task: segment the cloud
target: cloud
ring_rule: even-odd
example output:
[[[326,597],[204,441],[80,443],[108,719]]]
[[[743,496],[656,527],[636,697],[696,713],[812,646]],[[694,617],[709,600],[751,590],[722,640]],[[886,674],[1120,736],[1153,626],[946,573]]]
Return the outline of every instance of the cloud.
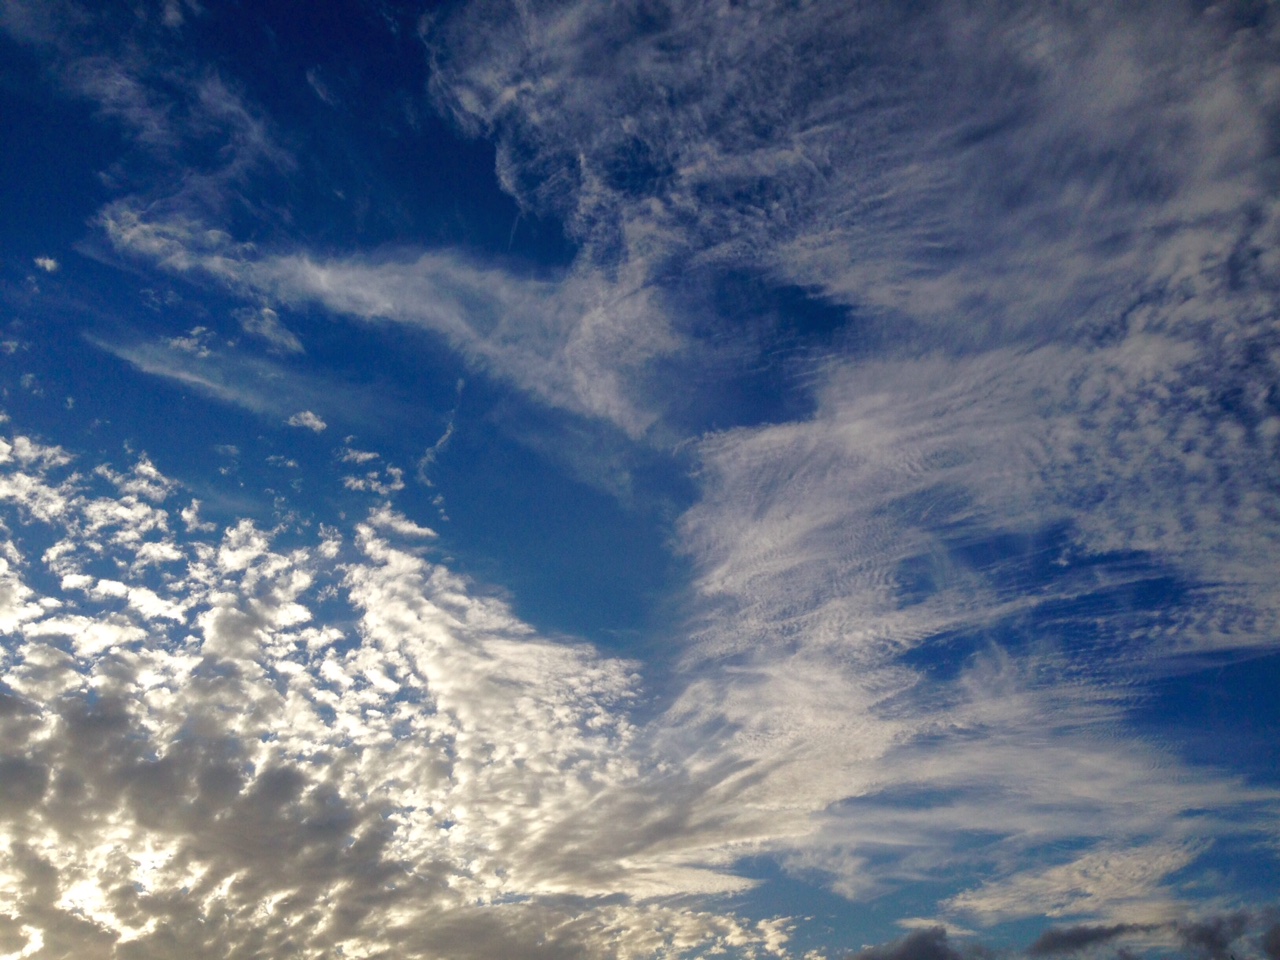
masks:
[[[864,949],[853,956],[858,960],[961,960],[963,955],[949,943],[946,930],[941,925],[932,928],[915,931],[894,942]]]
[[[691,897],[742,886],[709,864],[694,791],[648,751],[628,713],[639,692],[636,665],[576,643],[548,640],[454,573],[417,555],[427,531],[383,504],[355,527],[352,551],[340,555],[325,542],[279,549],[270,533],[243,519],[219,530],[199,522],[193,506],[167,512],[169,482],[149,460],[129,470],[73,470],[66,453],[19,436],[4,444],[5,548],[23,568],[48,567],[61,591],[41,594],[9,566],[0,605],[12,628],[1,645],[0,728],[6,747],[0,793],[1,901],[19,939],[63,952],[178,951],[194,956],[241,952],[376,953],[392,945],[407,956],[644,957],[663,951],[783,951],[785,924],[747,922]],[[23,556],[7,532],[37,526],[58,545],[43,556]],[[173,549],[162,574],[133,561],[157,543]],[[348,612],[327,622],[317,617],[322,595]],[[154,486],[152,499],[125,489],[136,475]]]
[[[218,346],[209,331],[201,327],[181,337],[152,341],[123,337],[108,340],[91,334],[85,338],[93,345],[123,360],[141,372],[165,379],[216,400],[273,420],[282,420],[341,396],[344,414],[357,423],[364,422],[375,408],[382,420],[396,410],[395,401],[382,397],[374,404],[371,392],[314,373],[294,370],[285,363]]]
[[[424,538],[434,538],[438,535],[431,529],[419,525],[403,515],[392,510],[389,505],[385,504],[370,514],[368,521],[372,526],[389,530],[401,536]]]
[[[479,369],[518,386],[546,404],[611,422],[633,435],[640,436],[657,420],[658,396],[647,388],[643,374],[649,365],[677,354],[684,341],[670,325],[656,291],[586,268],[558,278],[543,278],[451,250],[425,252],[409,258],[313,257],[305,252],[264,256],[185,215],[156,216],[123,200],[103,210],[99,221],[113,245],[123,252],[152,259],[170,270],[203,273],[243,292],[267,296],[283,304],[318,304],[329,310],[369,322],[396,322],[435,333]]]
[[[1264,920],[1272,911],[1258,915],[1238,911],[1226,913],[1206,914],[1199,920],[1166,925],[1129,926],[1123,925],[1049,927],[1025,950],[1029,957],[1053,956],[1087,950],[1114,943],[1118,939],[1142,934],[1150,945],[1164,950],[1190,947],[1197,952],[1227,950],[1230,945],[1250,933],[1260,933],[1264,942],[1269,931]],[[999,953],[1002,949],[970,941],[961,949],[951,943],[943,926],[936,925],[923,928],[899,940],[862,949],[859,953],[849,955],[849,960],[909,960],[914,957],[929,960],[959,960],[962,956],[981,957]],[[1124,957],[1136,956],[1122,947],[1118,955]]]
[[[304,428],[318,433],[324,431],[328,424],[312,411],[304,410],[290,416],[285,422],[290,426]]]
[[[794,659],[785,669],[805,698],[785,697],[765,665],[729,672],[722,687],[706,678],[650,728],[637,727],[627,714],[639,691],[635,664],[602,657],[587,646],[549,642],[459,577],[416,554],[428,531],[383,504],[354,533],[355,554],[301,546],[279,553],[268,533],[243,520],[219,532],[182,507],[193,540],[176,539],[164,507],[173,485],[147,460],[126,471],[88,470],[63,483],[55,475],[71,466],[65,453],[20,437],[7,442],[9,499],[36,523],[54,523],[63,546],[46,557],[63,584],[62,597],[42,597],[24,584],[9,591],[21,638],[6,644],[5,680],[27,704],[52,704],[6,737],[10,744],[40,744],[6,796],[47,839],[21,850],[20,891],[41,871],[55,880],[46,900],[28,891],[14,916],[71,946],[85,936],[152,938],[267,949],[303,924],[308,944],[374,948],[387,936],[409,946],[424,925],[453,945],[451,956],[486,956],[495,943],[518,954],[532,931],[563,926],[557,948],[610,957],[610,938],[624,935],[639,953],[678,942],[688,949],[783,942],[729,916],[666,904],[662,897],[739,889],[730,866],[743,849],[804,849],[813,829],[804,812],[852,789],[851,773],[863,765],[873,782],[894,771],[866,752],[864,729],[877,711],[858,707],[850,673],[819,682],[820,659],[807,674]],[[1139,783],[1101,780],[1094,750],[1081,818],[1097,813],[1088,796],[1132,793],[1134,814],[1154,805]],[[337,584],[354,611],[355,634],[317,619],[315,600],[323,584]],[[902,956],[954,950],[932,931],[917,931],[892,949]],[[173,552],[160,582],[132,560],[166,542]],[[1059,749],[1033,775],[1063,769],[1051,790],[1082,779]],[[892,818],[855,813],[882,842],[899,842]],[[902,760],[926,784],[949,782],[925,767],[933,749]],[[124,559],[124,576],[94,576],[103,549]],[[69,769],[94,780],[93,797],[66,791]],[[1007,760],[1027,776],[1029,751],[1010,750]],[[982,754],[960,754],[950,775],[962,775]],[[139,890],[136,902],[109,897],[122,882]],[[756,718],[737,732],[710,722],[716,708],[734,725]],[[811,721],[844,715],[851,723],[822,731]],[[982,829],[974,810],[960,808],[955,822]],[[992,823],[1011,817],[1006,802],[988,811]],[[1000,721],[1010,729],[1033,729],[1021,715]],[[976,775],[989,784],[996,769],[989,759]],[[82,488],[86,477],[106,485],[94,494]],[[880,750],[901,741],[902,724]]]
[[[561,217],[593,253],[660,271],[683,261],[765,270],[865,310],[890,309],[899,321],[947,325],[969,345],[1014,329],[1042,336],[1151,269],[1192,267],[1200,256],[1227,256],[1250,204],[1266,196],[1258,163],[1267,153],[1268,98],[1254,83],[1266,70],[1270,23],[1245,26],[1224,9],[1208,14],[1193,6],[1091,4],[1089,17],[981,3],[971,7],[814,4],[801,13],[676,2],[647,18],[635,5],[533,4],[522,17],[499,16],[500,2],[468,4],[432,24],[433,94],[464,130],[496,141],[500,181],[522,204]],[[1194,149],[1176,147],[1194,129]]]
[[[1280,922],[1273,923],[1263,932],[1260,943],[1264,953],[1270,960],[1276,960],[1280,955]]]
[[[1244,912],[1208,917],[1202,920],[1178,924],[1177,932],[1183,944],[1201,956],[1217,960],[1230,956],[1231,945],[1244,934],[1250,923],[1250,915]]]
[[[455,432],[458,407],[456,405],[450,412],[444,431],[440,436],[424,453],[419,459],[416,465],[416,474],[419,481],[428,486],[433,486],[430,477],[430,471],[440,455],[447,450],[449,444]],[[464,386],[464,381],[459,379],[456,388],[460,403],[461,394]]]
[[[1131,932],[1144,929],[1122,924],[1100,926],[1080,925],[1068,927],[1055,927],[1047,929],[1027,948],[1028,955],[1034,957],[1051,956],[1064,953],[1071,953],[1110,942]]]
[[[250,302],[317,306],[365,322],[415,326],[539,402],[612,423],[633,439],[664,440],[674,396],[726,339],[746,367],[759,346],[715,309],[715,292],[735,274],[795,287],[845,318],[832,347],[797,375],[808,412],[680,439],[697,460],[700,497],[675,530],[694,571],[689,631],[658,721],[630,726],[631,666],[543,639],[450,572],[389,540],[412,533],[395,513],[369,517],[345,580],[359,639],[306,626],[303,582],[324,572],[327,554],[274,555],[267,534],[241,524],[188,561],[183,598],[145,586],[199,625],[199,662],[174,648],[157,684],[196,690],[192,726],[209,730],[204,752],[184,756],[161,694],[105,701],[101,717],[75,698],[86,652],[57,645],[81,612],[47,613],[16,571],[5,610],[31,634],[20,677],[41,704],[71,691],[83,748],[136,720],[193,803],[175,862],[214,864],[165,888],[195,890],[186,919],[163,897],[174,929],[242,931],[276,893],[255,951],[284,952],[289,929],[320,930],[326,894],[338,917],[491,955],[531,952],[534,927],[562,930],[547,952],[598,949],[608,923],[647,946],[636,898],[724,893],[744,887],[733,860],[763,853],[856,899],[928,878],[951,883],[941,909],[985,923],[1030,917],[1088,919],[1087,931],[1169,923],[1186,912],[1177,878],[1221,838],[1271,836],[1275,796],[1149,744],[1129,727],[1135,681],[1198,654],[1273,651],[1280,617],[1274,492],[1280,421],[1274,397],[1278,213],[1272,186],[1273,25],[1220,8],[1096,4],[1089,8],[814,3],[797,10],[743,5],[526,4],[516,17],[491,2],[462,6],[426,24],[435,102],[465,130],[496,142],[500,183],[526,208],[561,219],[580,250],[571,268],[552,272],[455,249],[337,254],[237,240],[224,207],[248,179],[290,165],[262,114],[216,74],[156,85],[139,64],[81,55],[66,74],[158,157],[212,129],[218,150],[164,188],[107,205],[97,223],[119,252],[216,282]],[[61,575],[92,577],[93,545],[129,553],[130,570],[171,543],[165,510],[139,493],[90,498],[22,472],[0,482],[21,517],[82,523],[52,559]],[[244,366],[172,345],[117,349],[137,366],[280,419],[315,402],[252,388]],[[657,921],[666,945],[746,943],[737,922],[669,909]],[[49,842],[17,853],[31,876],[130,873]],[[136,606],[103,614],[93,654],[131,677],[117,650],[142,658]],[[1216,956],[1235,928],[1190,925],[1185,943]],[[403,484],[393,470],[348,477],[348,486],[386,497]],[[886,951],[952,951],[934,931],[917,931]],[[120,740],[119,797],[148,756]],[[219,818],[243,818],[262,850],[235,849]],[[347,888],[338,834],[375,881]],[[564,898],[622,896],[614,914]],[[80,896],[77,923],[106,908]]]
[[[49,273],[55,273],[60,269],[60,265],[58,261],[50,257],[35,257],[33,263],[40,269]]]
[[[698,446],[702,497],[681,519],[680,540],[695,563],[696,614],[683,668],[692,681],[672,709],[682,725],[723,731],[719,751],[773,773],[749,793],[751,808],[777,810],[775,822],[805,826],[791,836],[759,834],[794,871],[826,873],[837,890],[854,899],[887,892],[920,876],[987,877],[947,900],[949,913],[988,922],[1035,916],[1082,916],[1129,924],[1165,922],[1181,909],[1171,878],[1206,852],[1202,840],[1220,829],[1265,835],[1270,796],[1215,771],[1186,767],[1125,737],[1126,687],[1135,663],[1164,664],[1192,650],[1271,649],[1277,608],[1271,583],[1251,571],[1274,565],[1276,528],[1234,505],[1261,497],[1267,483],[1227,412],[1200,406],[1198,415],[1221,428],[1185,428],[1200,386],[1214,377],[1209,359],[1175,340],[1146,336],[1107,347],[985,351],[973,356],[829,363],[816,384],[812,418],[707,435]],[[1190,584],[1211,583],[1143,609],[1111,600],[1173,568]],[[1238,809],[1232,824],[1196,811]],[[1222,470],[1200,471],[1193,450]]]
[[[255,311],[243,310],[236,313],[245,332],[267,341],[270,351],[283,354],[306,352],[297,336],[285,327],[274,310],[262,306]]]

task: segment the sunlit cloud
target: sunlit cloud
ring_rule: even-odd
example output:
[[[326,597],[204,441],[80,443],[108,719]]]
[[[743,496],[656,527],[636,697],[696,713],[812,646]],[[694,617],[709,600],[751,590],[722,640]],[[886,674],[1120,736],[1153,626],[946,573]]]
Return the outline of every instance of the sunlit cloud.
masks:
[[[310,430],[317,433],[322,432],[327,428],[327,423],[311,410],[304,410],[290,416],[285,422],[289,426]]]

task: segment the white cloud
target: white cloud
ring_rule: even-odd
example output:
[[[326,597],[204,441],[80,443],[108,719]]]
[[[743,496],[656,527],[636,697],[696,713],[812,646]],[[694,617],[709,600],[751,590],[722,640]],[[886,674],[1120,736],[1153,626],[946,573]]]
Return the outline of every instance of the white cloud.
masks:
[[[681,539],[697,565],[700,607],[685,669],[696,678],[672,710],[678,726],[728,731],[717,752],[771,770],[739,804],[776,813],[773,822],[801,825],[793,836],[761,834],[794,870],[827,872],[837,891],[867,898],[923,876],[995,877],[949,901],[951,909],[983,921],[1070,913],[1144,924],[1184,909],[1170,876],[1204,851],[1198,844],[1221,829],[1264,834],[1268,796],[1214,772],[1183,765],[1125,737],[1126,692],[1136,664],[1166,664],[1190,652],[1225,648],[1273,649],[1280,612],[1271,580],[1251,571],[1274,568],[1280,529],[1254,507],[1268,482],[1234,416],[1203,401],[1215,362],[1178,338],[1138,331],[1107,346],[978,352],[969,357],[830,363],[816,383],[816,410],[810,419],[709,435],[700,445],[703,496],[681,521]],[[1171,597],[1149,610],[1110,606],[1108,598],[1169,569],[1215,590]],[[1124,895],[1072,889],[1064,878],[1090,874],[1092,862],[1147,864],[1146,880]],[[1236,809],[1231,826],[1200,812]]]
[[[635,664],[602,656],[588,646],[547,640],[463,579],[381,538],[388,533],[418,541],[431,533],[383,505],[356,529],[358,553],[341,564],[320,546],[278,553],[269,534],[242,520],[215,542],[178,541],[183,559],[163,587],[127,562],[138,549],[133,539],[102,540],[103,517],[132,516],[141,503],[106,469],[86,475],[116,498],[72,486],[64,516],[24,520],[11,508],[6,522],[52,523],[64,546],[50,554],[74,612],[52,611],[29,587],[14,586],[6,609],[20,626],[3,645],[6,688],[23,698],[1,716],[8,746],[26,758],[6,786],[0,841],[12,877],[0,872],[0,901],[17,922],[42,929],[48,945],[64,952],[129,941],[138,949],[299,950],[364,955],[393,942],[407,955],[518,956],[540,936],[559,954],[640,959],[661,951],[784,951],[786,924],[751,922],[667,897],[739,888],[743,882],[714,868],[713,829],[679,826],[698,801],[646,752],[627,712],[638,691]],[[65,465],[51,449],[16,439],[4,471],[49,486]],[[313,623],[318,584],[339,582],[359,633]],[[115,577],[102,578],[70,569],[118,558]],[[142,535],[154,536],[177,524],[156,519]],[[123,885],[139,894],[125,903],[112,893]]]
[[[212,336],[212,332],[208,328],[201,326],[195,326],[184,336],[169,338],[165,341],[170,348],[190,354],[200,358],[209,358],[212,354],[208,344]]]
[[[307,429],[318,433],[324,431],[327,427],[326,422],[313,412],[308,409],[291,415],[286,421],[287,425]]]
[[[268,307],[262,307],[255,310],[243,310],[236,313],[242,327],[246,332],[265,340],[272,351],[280,354],[305,353],[302,343],[295,334],[284,326],[275,310]]]
[[[202,521],[199,516],[200,501],[194,498],[189,505],[181,510],[180,516],[189,532],[210,532],[216,529],[216,525],[210,522]]]
[[[273,420],[283,420],[298,412],[338,400],[347,416],[358,422],[376,415],[384,422],[387,416],[398,412],[396,404],[383,398],[375,402],[371,391],[309,372],[293,370],[280,362],[234,350],[215,350],[209,338],[197,340],[203,347],[193,352],[165,342],[128,340],[108,341],[91,335],[86,338],[95,346],[122,359],[141,372],[160,377],[222,403],[233,405]],[[219,448],[232,449],[234,445],[220,443]]]
[[[348,490],[372,492],[384,497],[403,489],[405,485],[403,479],[403,469],[389,465],[383,470],[368,471],[360,476],[347,475],[343,477],[343,484]]]
[[[1271,69],[1268,25],[1242,30],[1230,14],[1095,4],[1088,18],[1057,10],[981,4],[964,10],[816,3],[802,11],[678,3],[654,30],[637,30],[630,8],[578,3],[532,5],[522,17],[502,17],[494,3],[477,1],[433,23],[434,94],[465,130],[495,139],[502,184],[527,206],[563,219],[587,246],[650,273],[702,264],[765,271],[896,323],[922,321],[947,344],[979,344],[1010,335],[1043,337],[1141,284],[1164,285],[1229,256],[1255,203],[1272,210],[1263,176]]]
[[[42,256],[34,258],[33,262],[38,268],[49,273],[54,273],[58,271],[60,267],[59,263],[56,259],[49,257]]]
[[[427,252],[408,259],[316,259],[304,253],[265,257],[182,215],[158,220],[122,201],[104,210],[99,222],[116,248],[152,259],[170,270],[203,272],[237,289],[250,289],[285,304],[318,303],[335,312],[371,322],[395,321],[436,333],[478,368],[519,386],[544,403],[610,421],[633,435],[641,435],[656,421],[660,395],[647,388],[644,373],[650,364],[675,355],[688,343],[673,328],[656,291],[628,275],[608,274],[588,265],[558,278],[542,278],[487,264],[456,251]]]
[[[951,905],[988,923],[998,918],[1043,915],[1051,917],[1090,915],[1130,924],[1167,923],[1177,920],[1181,911],[1170,890],[1161,888],[1169,876],[1189,865],[1204,847],[1189,840],[1179,843],[1156,843],[1136,850],[1103,848],[1059,865],[1028,870],[957,896]]]
[[[143,640],[146,632],[126,621],[108,618],[91,618],[82,616],[49,617],[28,625],[22,631],[27,638],[66,637],[70,639],[77,655],[82,658],[92,658],[109,651],[125,647]]]
[[[389,504],[385,504],[370,513],[368,521],[374,527],[389,530],[400,535],[421,538],[433,538],[437,536],[435,531],[417,524],[402,514],[392,510]]]
[[[378,459],[380,455],[371,451],[364,451],[351,448],[343,448],[340,462],[362,464]]]

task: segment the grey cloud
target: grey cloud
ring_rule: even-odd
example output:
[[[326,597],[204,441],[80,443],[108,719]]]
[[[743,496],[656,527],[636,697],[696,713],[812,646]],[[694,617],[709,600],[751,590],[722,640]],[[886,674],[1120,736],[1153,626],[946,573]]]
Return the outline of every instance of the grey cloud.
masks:
[[[1243,935],[1250,924],[1250,914],[1243,912],[1236,912],[1178,924],[1177,932],[1183,944],[1197,953],[1212,960],[1222,960],[1230,955],[1231,946]]]
[[[865,949],[853,955],[851,960],[962,960],[963,954],[950,944],[945,928],[940,926],[912,932],[899,940],[886,944]]]
[[[49,772],[47,767],[26,757],[16,756],[0,757],[0,816],[12,819],[24,813],[41,801],[48,786]]]
[[[1260,945],[1265,955],[1271,960],[1280,960],[1280,921],[1271,924],[1263,933],[1260,939]]]
[[[1232,944],[1251,931],[1258,932],[1263,954],[1269,956],[1268,938],[1275,934],[1276,926],[1264,927],[1263,916],[1239,911],[1172,923],[1081,925],[1048,928],[1025,949],[1026,956],[1044,957],[1075,953],[1107,945],[1127,936],[1147,936],[1150,944],[1171,947],[1178,943],[1204,956],[1227,956]],[[849,956],[849,960],[960,960],[964,957],[989,957],[1001,955],[1006,950],[985,945],[979,941],[967,940],[960,946],[950,939],[944,927],[940,925],[918,930],[898,940],[864,949]],[[1123,960],[1141,955],[1128,948],[1121,948],[1115,955]],[[1168,939],[1171,932],[1176,939]]]
[[[1036,939],[1027,949],[1028,955],[1034,957],[1052,956],[1063,953],[1069,953],[1110,942],[1131,932],[1148,929],[1127,924],[1098,925],[1083,925],[1049,928]]]

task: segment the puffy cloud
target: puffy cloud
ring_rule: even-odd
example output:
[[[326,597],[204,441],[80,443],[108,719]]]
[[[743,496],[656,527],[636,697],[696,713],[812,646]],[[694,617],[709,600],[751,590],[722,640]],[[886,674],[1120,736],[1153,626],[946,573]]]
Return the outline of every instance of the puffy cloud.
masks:
[[[64,452],[20,438],[5,442],[9,487],[38,503],[40,487],[64,490],[61,514],[10,504],[8,521],[52,527],[59,544],[43,561],[57,576],[62,595],[42,596],[6,569],[0,769],[0,901],[15,951],[37,942],[64,952],[218,955],[288,950],[304,956],[377,954],[392,945],[405,956],[649,957],[659,952],[784,950],[784,926],[754,923],[686,901],[690,895],[739,888],[743,882],[716,869],[717,830],[700,823],[698,793],[716,783],[688,784],[652,753],[628,713],[640,690],[635,663],[604,657],[588,646],[542,638],[501,603],[417,552],[428,531],[383,504],[356,528],[355,553],[338,560],[325,543],[279,552],[270,533],[244,519],[219,532],[196,521],[178,538],[163,502],[147,504],[131,486],[136,475],[164,494],[175,486],[147,459],[128,474],[105,468],[56,479],[70,464]],[[162,581],[131,561],[149,543],[168,543],[178,555]],[[351,615],[319,623],[314,612],[321,586],[341,591]],[[110,535],[149,509],[136,537]],[[115,557],[114,577],[91,573]]]
[[[317,433],[322,432],[327,428],[326,422],[313,412],[309,410],[304,410],[290,416],[285,422],[290,426],[307,429]]]
[[[49,273],[56,273],[60,268],[60,264],[56,259],[44,256],[34,258],[33,262],[38,268]]]
[[[385,504],[370,514],[368,521],[374,527],[385,528],[397,534],[404,536],[423,538],[433,538],[438,535],[432,530],[419,525],[403,515],[391,509],[389,505]]]

